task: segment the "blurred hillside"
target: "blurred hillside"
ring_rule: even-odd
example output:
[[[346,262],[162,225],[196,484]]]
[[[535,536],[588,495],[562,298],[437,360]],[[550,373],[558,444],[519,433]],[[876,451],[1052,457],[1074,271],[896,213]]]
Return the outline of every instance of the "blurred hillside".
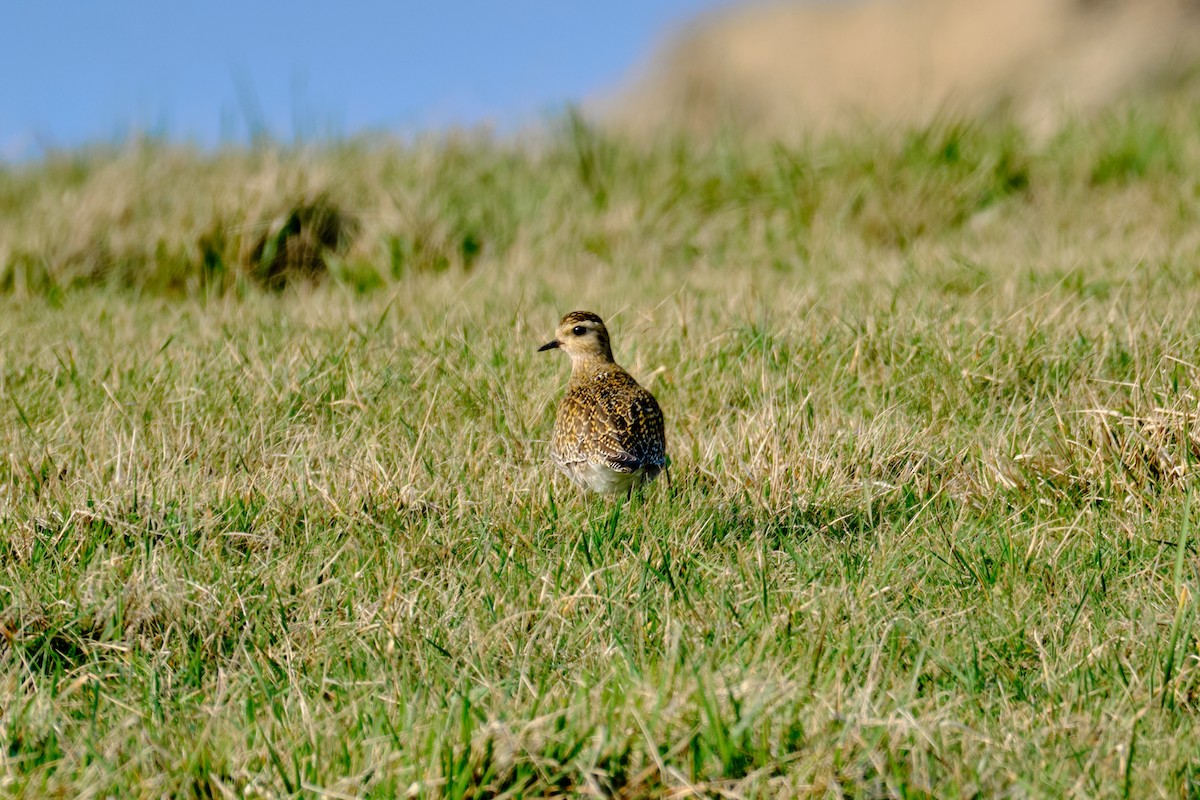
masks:
[[[1094,111],[1128,95],[1176,83],[1189,72],[1200,54],[1200,5],[1191,0],[857,0],[853,2],[803,2],[740,5],[699,19],[672,38],[627,87],[601,104],[601,117],[635,135],[666,129],[705,132],[729,124],[775,135],[845,126],[864,120],[922,125],[939,113],[970,114],[1009,111],[1030,131],[1043,134],[1057,129],[1067,113]]]

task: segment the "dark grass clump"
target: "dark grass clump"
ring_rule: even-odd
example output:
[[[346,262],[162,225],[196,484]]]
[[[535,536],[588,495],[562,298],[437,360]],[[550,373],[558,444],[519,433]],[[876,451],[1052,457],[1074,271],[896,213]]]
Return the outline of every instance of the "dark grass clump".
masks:
[[[324,194],[310,200],[300,200],[273,221],[251,247],[249,255],[250,274],[267,289],[278,291],[298,282],[317,283],[329,274],[328,257],[344,253],[350,246],[359,226]]]

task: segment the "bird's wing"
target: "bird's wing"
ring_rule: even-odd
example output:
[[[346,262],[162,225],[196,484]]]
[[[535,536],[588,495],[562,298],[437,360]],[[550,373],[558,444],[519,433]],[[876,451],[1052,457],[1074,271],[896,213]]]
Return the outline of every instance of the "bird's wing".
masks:
[[[601,433],[593,439],[593,454],[603,459],[610,468],[623,472],[632,472],[649,464],[661,465],[665,459],[663,414],[654,397],[630,378],[631,387],[617,393],[600,393],[596,407],[597,423]]]

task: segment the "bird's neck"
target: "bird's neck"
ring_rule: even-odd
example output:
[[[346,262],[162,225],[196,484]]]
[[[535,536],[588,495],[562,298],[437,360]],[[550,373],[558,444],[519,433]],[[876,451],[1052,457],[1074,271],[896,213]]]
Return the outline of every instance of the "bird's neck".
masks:
[[[572,357],[572,380],[578,380],[585,379],[598,372],[618,368],[610,355],[602,354],[588,354]]]

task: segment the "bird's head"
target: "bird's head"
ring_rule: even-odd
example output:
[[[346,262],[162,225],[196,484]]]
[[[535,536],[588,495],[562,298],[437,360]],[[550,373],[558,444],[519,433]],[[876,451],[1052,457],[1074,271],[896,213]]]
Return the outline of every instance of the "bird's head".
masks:
[[[539,352],[557,348],[567,352],[573,363],[581,363],[593,361],[612,362],[613,358],[608,333],[603,322],[599,316],[593,313],[584,311],[574,311],[564,316],[557,327],[555,339],[540,347]]]

